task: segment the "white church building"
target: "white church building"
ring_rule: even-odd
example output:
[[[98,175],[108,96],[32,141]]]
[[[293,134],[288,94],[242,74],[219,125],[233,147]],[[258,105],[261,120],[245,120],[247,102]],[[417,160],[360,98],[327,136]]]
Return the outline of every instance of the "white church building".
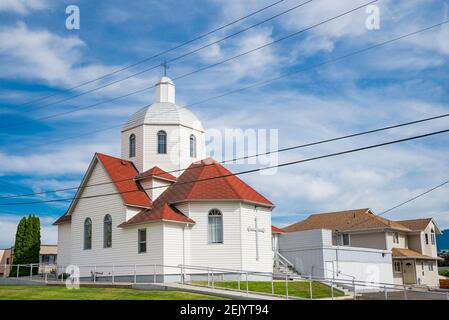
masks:
[[[111,274],[127,276],[133,273],[131,266],[136,265],[139,274],[145,274],[146,266],[158,274],[158,281],[166,281],[172,276],[179,275],[181,265],[272,273],[276,246],[276,237],[283,231],[272,226],[270,218],[274,204],[216,161],[206,158],[205,134],[201,122],[191,111],[175,104],[175,84],[167,77],[163,77],[155,86],[155,102],[132,115],[121,130],[121,158],[99,153],[94,155],[75,197],[65,214],[54,223],[58,228],[58,264],[62,267],[70,265],[81,266],[81,277],[93,274],[103,276]]]

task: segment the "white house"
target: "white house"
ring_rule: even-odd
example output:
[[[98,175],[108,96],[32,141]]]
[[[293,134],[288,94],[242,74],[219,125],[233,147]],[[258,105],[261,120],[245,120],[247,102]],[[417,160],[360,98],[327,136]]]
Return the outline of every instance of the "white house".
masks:
[[[279,252],[293,263],[297,271],[322,277],[350,279],[355,278],[356,280],[401,285],[439,287],[439,281],[437,261],[442,258],[437,257],[436,235],[441,234],[440,230],[432,218],[396,221],[390,220],[374,214],[369,208],[313,214],[306,219],[285,227],[279,242]]]
[[[110,275],[113,268],[115,275],[132,275],[131,265],[138,265],[138,274],[151,274],[156,270],[158,281],[166,281],[180,272],[178,264],[273,273],[273,248],[271,213],[274,206],[270,201],[214,160],[205,158],[205,142],[203,126],[196,116],[188,110],[175,104],[175,86],[169,78],[163,77],[156,85],[155,102],[132,115],[122,129],[122,153],[120,158],[98,153],[94,155],[76,195],[67,212],[54,223],[58,226],[58,262],[60,266],[74,265],[81,266],[81,277],[94,273],[100,276]],[[275,235],[282,231],[274,229]]]

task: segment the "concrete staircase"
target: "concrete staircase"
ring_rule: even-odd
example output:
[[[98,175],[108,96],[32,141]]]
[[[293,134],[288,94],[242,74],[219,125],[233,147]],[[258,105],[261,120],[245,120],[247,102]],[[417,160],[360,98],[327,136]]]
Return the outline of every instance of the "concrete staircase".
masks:
[[[300,275],[295,269],[293,264],[280,254],[280,253],[276,252],[274,261],[273,270],[274,278],[280,278],[285,279],[286,276],[290,276],[292,277],[297,276],[301,276]]]

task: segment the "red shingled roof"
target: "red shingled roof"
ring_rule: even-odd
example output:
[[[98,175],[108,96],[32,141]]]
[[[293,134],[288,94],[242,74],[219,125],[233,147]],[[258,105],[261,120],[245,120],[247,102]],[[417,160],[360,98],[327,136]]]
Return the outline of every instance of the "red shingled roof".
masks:
[[[97,152],[97,156],[103,165],[110,177],[114,182],[117,189],[121,194],[123,201],[126,205],[132,205],[146,207],[150,207],[152,203],[150,198],[138,183],[134,179],[139,173],[131,161],[128,161],[103,154]]]
[[[171,181],[175,182],[176,181],[176,177],[167,172],[156,166],[154,166],[154,167],[138,175],[137,179],[140,179],[149,177],[153,177]]]
[[[183,173],[174,184],[170,187],[171,191],[169,199],[169,203],[174,203],[189,200],[244,200],[271,206],[274,204],[267,199],[225,168],[220,164],[211,159],[207,159],[191,164]]]
[[[278,227],[272,225],[271,230],[272,228],[272,233],[284,233],[285,231],[283,229],[277,228]]]

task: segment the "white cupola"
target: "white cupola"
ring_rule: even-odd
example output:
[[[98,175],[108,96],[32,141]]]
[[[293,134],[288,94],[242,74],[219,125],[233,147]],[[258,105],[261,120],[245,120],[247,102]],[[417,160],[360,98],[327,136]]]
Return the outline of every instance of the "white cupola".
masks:
[[[175,98],[175,85],[169,77],[164,76],[155,85],[154,103],[139,110],[129,118],[121,130],[122,146],[122,158],[132,161],[140,172],[144,172],[156,166],[166,171],[173,171],[173,176],[178,176],[182,173],[180,170],[187,168],[191,163],[205,158],[205,140],[204,129],[199,119],[187,108],[176,105]]]
[[[165,103],[163,102],[171,103],[175,104],[175,86],[172,80],[164,75],[155,86],[156,87],[155,98],[155,103]]]

